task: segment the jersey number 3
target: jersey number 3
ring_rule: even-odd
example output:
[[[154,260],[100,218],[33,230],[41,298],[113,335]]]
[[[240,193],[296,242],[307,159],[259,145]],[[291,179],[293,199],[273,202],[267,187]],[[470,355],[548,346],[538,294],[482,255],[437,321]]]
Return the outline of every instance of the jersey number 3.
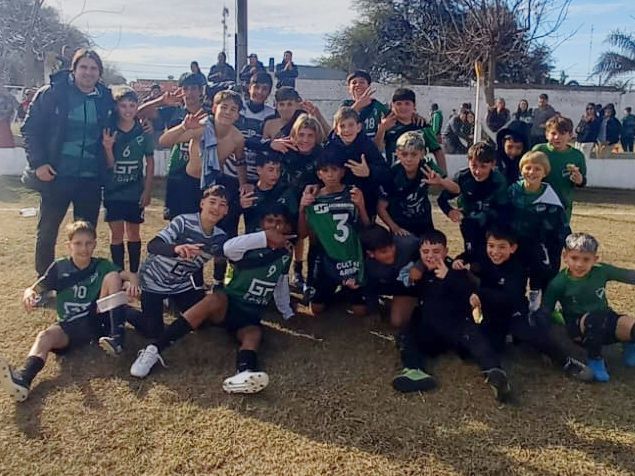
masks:
[[[347,224],[348,218],[348,214],[334,214],[333,217],[336,223],[336,231],[334,234],[334,239],[339,242],[344,243],[348,238],[350,234],[350,230]]]

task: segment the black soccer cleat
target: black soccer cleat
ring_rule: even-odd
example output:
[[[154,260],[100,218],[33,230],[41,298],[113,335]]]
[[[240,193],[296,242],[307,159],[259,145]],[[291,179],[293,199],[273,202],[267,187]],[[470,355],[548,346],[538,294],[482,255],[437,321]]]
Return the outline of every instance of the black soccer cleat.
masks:
[[[506,403],[510,401],[512,396],[512,389],[506,374],[501,368],[494,368],[484,372],[486,376],[485,381],[492,389],[497,400],[502,403]]]

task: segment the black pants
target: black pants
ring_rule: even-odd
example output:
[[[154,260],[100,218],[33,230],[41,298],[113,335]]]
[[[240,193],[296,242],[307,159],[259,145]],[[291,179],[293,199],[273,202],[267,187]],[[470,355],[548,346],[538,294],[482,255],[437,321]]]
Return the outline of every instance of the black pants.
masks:
[[[149,338],[158,338],[164,330],[163,311],[163,300],[167,298],[171,299],[174,303],[179,312],[183,313],[203,299],[206,291],[193,289],[177,294],[163,294],[143,291],[141,295],[141,304],[142,314],[140,319],[132,324],[144,335]]]
[[[96,227],[101,203],[101,185],[97,179],[71,179],[59,178],[54,180],[49,189],[41,193],[39,219],[38,217],[35,262],[36,271],[41,277],[55,258],[55,247],[60,225],[71,203],[73,204],[73,212],[74,220],[86,220]]]
[[[633,149],[635,138],[634,136],[622,136],[621,139],[622,149],[623,147],[624,152],[633,152]]]
[[[521,261],[528,271],[530,290],[545,290],[550,281],[558,274],[561,262],[562,243],[543,243],[536,241],[523,240],[519,244],[518,254]]]
[[[481,225],[476,220],[466,217],[460,222],[460,229],[464,242],[464,250],[467,259],[474,261],[480,261],[487,259],[486,254],[486,227]]]

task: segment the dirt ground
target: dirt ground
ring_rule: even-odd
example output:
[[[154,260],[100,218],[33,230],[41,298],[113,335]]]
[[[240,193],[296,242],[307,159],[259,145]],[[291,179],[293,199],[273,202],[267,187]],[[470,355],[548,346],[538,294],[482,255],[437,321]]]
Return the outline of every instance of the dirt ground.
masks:
[[[602,475],[635,474],[635,370],[622,367],[618,346],[607,352],[612,381],[604,385],[570,382],[546,360],[522,348],[513,347],[505,361],[519,402],[509,406],[497,405],[476,367],[449,355],[435,361],[431,370],[442,386],[432,393],[406,396],[395,393],[389,385],[398,368],[398,357],[387,325],[376,315],[362,320],[349,317],[340,309],[336,309],[321,319],[302,316],[285,323],[271,313],[261,359],[272,381],[263,393],[244,397],[226,395],[221,388],[222,379],[234,371],[235,349],[231,338],[223,330],[210,328],[194,333],[164,354],[169,368],[159,370],[143,381],[129,377],[129,368],[144,340],[130,331],[126,352],[118,359],[107,358],[98,348],[84,348],[61,358],[51,358],[37,379],[28,402],[17,405],[5,395],[0,395],[0,475],[64,474],[375,475],[474,474]],[[21,364],[36,333],[55,319],[53,311],[24,312],[19,304],[22,290],[34,280],[33,257],[36,218],[20,218],[18,209],[38,204],[36,197],[21,190],[16,179],[1,178],[0,183],[0,352],[16,364]],[[635,193],[619,193],[594,190],[579,194],[572,228],[591,232],[601,241],[602,259],[620,266],[635,267]],[[634,288],[614,284],[609,287],[610,302],[619,311],[635,310]],[[163,225],[160,199],[155,199],[142,232],[146,241]],[[439,214],[435,223],[450,235],[452,252],[459,252],[459,230]],[[108,256],[107,226],[100,224],[98,254]]]

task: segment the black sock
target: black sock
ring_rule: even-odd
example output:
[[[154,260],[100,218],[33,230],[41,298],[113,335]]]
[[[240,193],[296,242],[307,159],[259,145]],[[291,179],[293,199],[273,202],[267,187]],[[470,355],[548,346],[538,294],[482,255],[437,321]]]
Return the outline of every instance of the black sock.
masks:
[[[28,356],[25,362],[24,367],[20,370],[20,374],[22,378],[26,383],[30,385],[32,381],[35,377],[43,368],[45,363],[44,360],[37,356]]]
[[[166,349],[179,339],[183,337],[193,330],[190,324],[183,316],[179,314],[176,320],[169,325],[154,344],[158,349],[161,352]]]
[[[424,366],[424,359],[423,354],[419,351],[413,335],[407,331],[399,331],[395,336],[395,341],[400,354],[401,361],[404,368],[423,370]]]
[[[244,350],[242,349],[238,351],[236,363],[237,371],[240,372],[248,370],[251,371],[258,371],[258,362],[257,355],[256,351],[250,350]]]
[[[110,247],[111,255],[113,263],[119,267],[123,270],[124,268],[125,253],[124,244],[123,243],[119,244],[111,244]]]
[[[124,306],[120,306],[116,308],[109,311],[110,325],[110,336],[116,340],[118,344],[123,346],[124,342],[125,334],[125,329],[126,315]]]
[[[303,270],[303,261],[295,261],[294,264],[294,272],[298,274],[302,274]]]
[[[127,244],[127,249],[129,257],[130,271],[137,274],[139,267],[140,263],[141,247],[141,241],[130,242],[130,240]]]
[[[223,258],[215,259],[214,262],[213,279],[218,283],[223,283],[227,266],[227,261]]]

